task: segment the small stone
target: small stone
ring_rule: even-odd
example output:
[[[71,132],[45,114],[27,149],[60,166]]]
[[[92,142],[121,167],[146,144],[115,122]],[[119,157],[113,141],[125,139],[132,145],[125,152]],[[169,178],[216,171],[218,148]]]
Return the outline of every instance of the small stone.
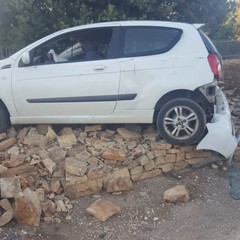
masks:
[[[61,187],[61,185],[60,181],[56,181],[52,183],[51,183],[50,187],[50,191],[54,193],[57,193]]]
[[[78,160],[77,160],[73,157],[68,157],[70,158],[66,158],[65,163],[65,164],[64,168],[66,172],[71,174],[79,176],[83,176],[86,173],[87,169],[87,164],[86,162],[82,162]]]
[[[153,160],[149,160],[149,162],[144,165],[144,169],[147,171],[151,170],[155,168],[155,164]]]
[[[42,211],[39,199],[38,200],[38,195],[32,191],[28,188],[21,193],[17,196],[14,197],[15,202],[14,207],[14,217],[17,221],[18,223],[25,224],[32,226],[39,226],[41,213]]]
[[[174,163],[176,160],[176,155],[174,154],[167,154],[165,157],[165,163]]]
[[[1,173],[0,172],[0,177],[12,177],[18,175],[20,175],[32,172],[34,171],[34,166],[32,165],[19,165],[21,166],[13,167],[14,168],[9,168]]]
[[[38,124],[36,127],[37,132],[42,135],[46,135],[47,134],[49,125],[45,124]]]
[[[103,152],[102,157],[107,160],[118,161],[124,161],[126,160],[126,156],[125,151],[117,149],[111,148],[113,149],[109,149]]]
[[[94,125],[92,126],[86,126],[84,130],[86,132],[90,132],[101,131],[102,130],[102,126],[100,125]]]
[[[61,136],[68,135],[72,135],[73,133],[73,131],[71,127],[65,127],[61,129],[60,134]]]
[[[218,165],[214,164],[213,164],[210,166],[214,169],[218,169],[220,167]]]
[[[21,191],[21,187],[19,179],[16,177],[5,177],[7,178],[2,178],[0,179],[0,183],[1,197],[4,198],[12,198],[16,195],[18,195]]]
[[[129,190],[133,188],[133,184],[130,177],[129,171],[127,168],[123,168],[114,171],[110,174],[108,175],[108,179],[106,182],[106,188],[107,192],[118,192],[126,190]]]
[[[64,213],[68,212],[68,210],[65,205],[63,201],[61,200],[57,200],[55,201],[56,207],[56,211],[59,212],[66,212]]]
[[[167,190],[164,193],[164,197],[162,198],[166,201],[172,202],[174,203],[178,201],[188,202],[189,200],[189,194],[187,189],[185,185],[179,185],[175,187]]]
[[[0,165],[0,175],[5,172],[8,168],[2,165]]]
[[[162,141],[163,142],[159,142],[155,143],[157,142],[152,142],[151,145],[151,149],[152,151],[157,150],[167,150],[173,147],[172,146],[172,145]]]
[[[37,146],[42,147],[46,146],[48,142],[48,138],[46,136],[40,135],[31,135],[29,136],[30,135],[26,136],[23,143],[30,146]]]
[[[45,216],[48,217],[52,216],[55,213],[56,209],[56,204],[51,200],[49,199],[47,200],[41,204],[42,209]]]
[[[131,178],[134,182],[137,181],[143,180],[146,179],[155,177],[159,175],[161,175],[161,170],[157,169],[156,169],[146,172],[141,173],[134,175],[131,176]]]
[[[75,134],[70,134],[68,135],[64,135],[57,137],[58,142],[61,148],[62,147],[69,147],[75,145],[76,145],[77,141]]]
[[[173,163],[168,163],[164,164],[159,166],[159,167],[162,171],[163,173],[167,173],[173,170]]]
[[[52,140],[56,139],[58,136],[52,128],[53,127],[48,126],[48,131],[47,129],[46,137]]]
[[[14,146],[8,150],[7,153],[10,154],[19,154],[19,147],[18,146]]]
[[[4,226],[5,225],[9,222],[10,222],[13,217],[13,211],[12,207],[10,203],[7,199],[2,199],[0,202],[0,206],[4,211],[5,212],[1,215],[0,220],[0,227]]]
[[[139,157],[138,156],[137,161],[138,163],[143,166],[145,165],[149,162],[149,158],[145,155],[143,155]]]
[[[22,139],[26,137],[28,132],[28,128],[25,127],[20,130],[19,131],[17,135],[17,139]]]
[[[101,178],[96,178],[98,179],[94,179],[84,182],[68,182],[70,181],[63,182],[63,185],[66,198],[67,197],[70,199],[77,199],[81,197],[89,196],[101,191],[103,186],[103,179]]]
[[[0,142],[0,151],[6,150],[7,149],[14,145],[16,142],[17,141],[15,137],[10,137],[12,138],[9,138]]]
[[[133,175],[138,174],[143,172],[143,166],[137,166],[131,169],[130,170],[131,175]]]
[[[65,160],[67,152],[60,147],[56,146],[48,149],[49,154],[49,158],[56,162],[59,162]]]
[[[128,141],[136,141],[138,140],[143,136],[137,132],[129,130],[125,128],[119,128],[117,129],[118,135],[119,133],[122,137],[123,138]]]
[[[116,214],[120,213],[120,207],[114,203],[106,200],[100,199],[97,200],[87,208],[87,212],[92,215],[94,216],[101,221],[105,222],[107,219]]]
[[[83,152],[76,154],[75,157],[76,159],[83,162],[84,161],[88,160],[92,155],[87,151],[83,151]]]
[[[53,172],[56,168],[56,163],[51,160],[53,159],[47,158],[45,159],[43,159],[42,162],[43,164],[50,173],[52,174]]]

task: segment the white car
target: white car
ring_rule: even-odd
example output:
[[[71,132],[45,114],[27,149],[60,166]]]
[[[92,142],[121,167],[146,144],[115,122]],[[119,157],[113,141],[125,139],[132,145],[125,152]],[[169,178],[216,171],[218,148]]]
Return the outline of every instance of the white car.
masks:
[[[201,24],[188,24],[172,22],[150,21],[123,21],[92,24],[65,29],[50,35],[33,43],[4,60],[0,61],[0,130],[5,131],[10,120],[11,124],[26,124],[49,123],[55,124],[70,123],[156,123],[160,134],[165,140],[173,144],[186,144],[199,143],[198,148],[218,151],[227,158],[232,155],[237,145],[237,141],[233,135],[233,128],[227,102],[224,95],[217,85],[217,80],[222,79],[221,62],[221,57],[208,37],[200,30]]]

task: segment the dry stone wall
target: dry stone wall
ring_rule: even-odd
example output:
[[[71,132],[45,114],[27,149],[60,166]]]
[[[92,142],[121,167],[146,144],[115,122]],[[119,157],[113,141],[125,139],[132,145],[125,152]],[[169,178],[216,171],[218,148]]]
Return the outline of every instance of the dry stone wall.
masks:
[[[65,127],[59,133],[50,125],[39,125],[35,127],[24,127],[17,131],[12,127],[7,134],[0,134],[0,161],[0,182],[1,198],[10,200],[14,202],[13,215],[18,222],[35,226],[39,226],[41,213],[48,219],[56,212],[68,212],[72,207],[69,200],[81,198],[104,190],[110,193],[123,191],[132,189],[134,182],[153,177],[175,170],[179,170],[208,159],[212,156],[209,151],[196,151],[195,146],[174,146],[160,139],[156,129],[152,126],[128,125],[117,128],[110,125],[106,126],[96,125],[77,128]]]

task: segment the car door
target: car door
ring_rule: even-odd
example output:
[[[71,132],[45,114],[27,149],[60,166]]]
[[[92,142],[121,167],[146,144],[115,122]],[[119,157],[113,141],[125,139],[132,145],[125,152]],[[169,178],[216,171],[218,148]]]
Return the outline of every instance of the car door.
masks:
[[[29,51],[31,58],[31,63],[26,66],[20,61],[15,64],[12,75],[12,87],[14,99],[17,111],[20,116],[38,116],[51,118],[71,116],[73,117],[84,116],[92,116],[109,115],[114,111],[118,92],[120,74],[118,61],[111,56],[111,46],[114,33],[114,29],[110,27],[106,28],[95,28],[76,31],[65,34],[55,37]],[[87,49],[87,41],[96,46],[91,49]]]

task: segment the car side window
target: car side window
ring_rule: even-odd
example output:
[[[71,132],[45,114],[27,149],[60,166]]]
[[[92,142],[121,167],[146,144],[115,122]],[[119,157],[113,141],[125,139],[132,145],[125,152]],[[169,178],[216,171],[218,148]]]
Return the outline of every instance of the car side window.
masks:
[[[113,30],[112,28],[94,28],[92,29],[88,29],[76,31],[59,36],[52,39],[36,47],[30,51],[31,61],[31,65],[37,65],[50,64],[83,61],[100,60],[109,58],[109,46],[111,41]],[[21,67],[21,64],[18,65]]]
[[[180,29],[164,27],[152,27],[142,26],[140,27],[127,27],[123,29],[122,34],[122,43],[121,55],[122,57],[141,56],[163,53],[169,51],[179,40],[183,31]]]

